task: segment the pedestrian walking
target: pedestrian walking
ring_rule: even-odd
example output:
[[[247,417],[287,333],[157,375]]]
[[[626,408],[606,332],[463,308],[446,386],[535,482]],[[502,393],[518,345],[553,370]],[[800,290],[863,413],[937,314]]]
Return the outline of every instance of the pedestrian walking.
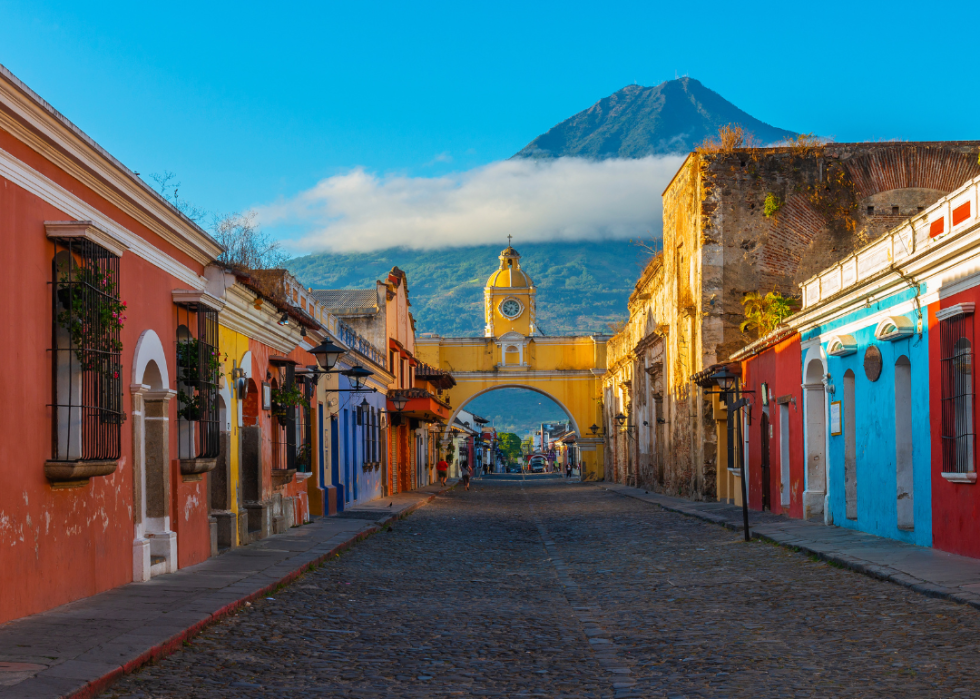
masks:
[[[470,479],[473,473],[472,468],[468,464],[464,462],[461,466],[461,475],[465,489],[468,491],[470,488]]]
[[[441,459],[436,466],[438,477],[440,485],[445,486],[447,485],[447,481],[449,464],[444,460],[446,459]]]

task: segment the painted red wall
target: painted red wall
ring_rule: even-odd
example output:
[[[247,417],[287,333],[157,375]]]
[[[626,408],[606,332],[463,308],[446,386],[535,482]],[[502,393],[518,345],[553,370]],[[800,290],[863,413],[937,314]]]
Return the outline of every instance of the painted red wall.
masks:
[[[0,178],[0,235],[11,273],[0,275],[0,292],[5,301],[0,318],[10,334],[0,350],[0,360],[7,369],[0,376],[0,419],[9,432],[0,442],[4,485],[0,497],[0,622],[37,612],[132,581],[132,543],[134,539],[131,418],[122,427],[122,453],[116,473],[93,479],[84,487],[62,490],[53,489],[44,476],[44,463],[51,454],[51,379],[52,309],[51,286],[54,246],[47,240],[43,222],[73,218],[5,178]],[[130,308],[123,332],[124,412],[132,411],[128,386],[132,377],[133,354],[140,334],[151,327],[160,337],[167,354],[170,376],[174,377],[176,319],[170,291],[185,285],[129,251],[121,259],[120,292]],[[117,213],[123,224],[160,245],[200,274],[204,269],[40,158],[0,132],[0,148],[27,153],[32,168],[47,171],[51,177],[110,216]],[[176,455],[176,435],[172,430],[170,449]],[[176,421],[176,401],[171,402],[171,422]]]
[[[742,362],[743,387],[755,392],[747,395],[752,400],[751,423],[748,429],[749,445],[749,466],[748,497],[750,509],[761,510],[763,503],[763,486],[768,488],[772,512],[798,518],[803,516],[802,499],[804,476],[804,467],[801,352],[799,335],[795,335],[770,347]],[[762,383],[767,383],[771,394],[768,410],[772,427],[772,435],[769,445],[770,480],[767,484],[762,483],[762,435],[761,431],[763,410],[761,388]],[[780,445],[784,439],[789,439],[790,475],[790,503],[787,509],[781,505],[781,478]],[[789,402],[789,435],[781,434],[778,403],[776,399],[784,396],[796,397],[795,405]]]
[[[929,381],[930,429],[932,470],[931,474],[933,533],[933,546],[944,551],[974,557],[980,556],[980,484],[951,483],[942,477],[942,400],[940,334],[935,314],[939,310],[965,302],[980,304],[980,285],[928,305]],[[974,407],[974,433],[977,433],[977,408]],[[974,334],[974,357],[977,357],[976,338]],[[976,379],[974,374],[974,393],[977,389]]]

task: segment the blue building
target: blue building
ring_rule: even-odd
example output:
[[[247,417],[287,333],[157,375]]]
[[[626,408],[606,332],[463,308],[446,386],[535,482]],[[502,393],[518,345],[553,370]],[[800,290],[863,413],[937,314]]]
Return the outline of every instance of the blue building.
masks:
[[[804,284],[804,309],[790,322],[800,332],[803,385],[805,460],[804,517],[924,546],[932,546],[931,449],[929,401],[929,361],[928,324],[924,318],[928,283],[906,275],[898,265],[902,257],[912,262],[907,229],[894,230]]]

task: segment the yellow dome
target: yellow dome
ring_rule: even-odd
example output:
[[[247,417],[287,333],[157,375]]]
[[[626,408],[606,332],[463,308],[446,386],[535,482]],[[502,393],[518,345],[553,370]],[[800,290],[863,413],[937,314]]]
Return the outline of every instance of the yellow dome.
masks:
[[[489,277],[486,287],[491,288],[527,288],[533,286],[532,280],[520,269],[520,254],[509,245],[500,253],[500,268]]]

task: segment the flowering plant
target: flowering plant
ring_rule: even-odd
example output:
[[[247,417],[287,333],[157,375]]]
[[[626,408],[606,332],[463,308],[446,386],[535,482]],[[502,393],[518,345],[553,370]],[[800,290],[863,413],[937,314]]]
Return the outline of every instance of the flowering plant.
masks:
[[[97,267],[78,266],[70,270],[63,268],[59,277],[58,298],[61,304],[56,320],[69,333],[70,346],[83,369],[89,371],[102,368],[115,372],[114,379],[119,379],[118,367],[103,360],[106,355],[121,352],[123,346],[119,336],[126,320],[127,304],[118,300],[118,283],[112,274]]]
[[[291,410],[298,406],[309,407],[309,403],[304,393],[297,384],[293,383],[281,388],[272,388],[272,414],[282,420],[288,418]]]
[[[218,384],[222,361],[228,358],[227,354],[222,355],[217,349],[202,345],[196,337],[177,342],[178,390],[178,400],[180,404],[178,415],[185,420],[196,421],[201,418],[202,410],[201,391],[202,383]]]

